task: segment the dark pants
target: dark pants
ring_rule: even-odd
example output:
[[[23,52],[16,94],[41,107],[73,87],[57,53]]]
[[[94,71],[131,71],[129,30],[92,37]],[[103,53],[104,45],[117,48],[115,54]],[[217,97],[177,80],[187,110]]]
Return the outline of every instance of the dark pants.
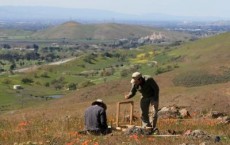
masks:
[[[159,101],[154,101],[154,99],[152,98],[143,98],[142,96],[140,103],[141,110],[142,114],[141,115],[142,123],[142,127],[151,127],[155,128],[157,123],[157,117],[158,109]]]

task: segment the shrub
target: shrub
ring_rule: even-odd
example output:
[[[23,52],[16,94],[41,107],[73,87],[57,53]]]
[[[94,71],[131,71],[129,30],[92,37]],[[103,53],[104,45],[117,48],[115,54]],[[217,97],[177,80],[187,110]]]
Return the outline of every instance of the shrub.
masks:
[[[203,71],[195,71],[183,73],[178,75],[173,79],[173,83],[178,86],[184,86],[189,87],[205,85],[211,84],[222,83],[230,81],[230,70],[225,72],[221,75],[216,75],[207,73],[209,72]]]
[[[170,65],[165,66],[167,67],[158,67],[155,73],[157,75],[163,73],[168,72],[173,70],[173,67]]]
[[[43,72],[40,76],[44,78],[49,78],[49,76],[47,72]]]
[[[29,84],[35,82],[30,78],[22,78],[21,82],[25,84]]]
[[[13,82],[11,80],[6,78],[6,79],[3,80],[2,83],[7,84],[11,84]]]
[[[49,81],[48,83],[47,81],[44,85],[45,87],[49,87],[50,85]]]
[[[85,81],[79,84],[79,87],[83,88],[86,87],[91,86],[96,84],[91,81],[87,80],[88,81]]]
[[[77,88],[77,84],[73,83],[72,83],[68,84],[69,91],[70,90],[76,90]]]

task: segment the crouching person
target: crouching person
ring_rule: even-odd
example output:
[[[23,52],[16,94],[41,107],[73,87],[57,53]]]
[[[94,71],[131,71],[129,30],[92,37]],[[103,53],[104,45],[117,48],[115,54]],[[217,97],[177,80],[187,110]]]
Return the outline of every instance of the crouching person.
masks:
[[[87,134],[98,135],[104,135],[110,133],[111,133],[111,129],[108,128],[107,121],[106,111],[107,107],[105,103],[100,99],[95,100],[97,101],[92,102],[91,106],[87,108],[84,115],[85,123],[85,129],[87,133]]]

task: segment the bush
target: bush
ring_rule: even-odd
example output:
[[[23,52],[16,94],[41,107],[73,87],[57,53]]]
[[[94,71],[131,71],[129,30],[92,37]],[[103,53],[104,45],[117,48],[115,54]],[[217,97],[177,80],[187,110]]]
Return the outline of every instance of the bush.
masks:
[[[221,75],[216,75],[207,73],[209,72],[201,71],[195,71],[183,73],[178,75],[173,79],[173,83],[178,86],[184,86],[188,87],[199,86],[211,84],[222,83],[230,81],[230,70],[225,72]]]
[[[86,81],[85,81],[79,84],[79,87],[83,88],[86,87],[91,86],[96,84],[88,80]]]
[[[63,88],[63,84],[54,84],[54,88],[57,90],[59,90]]]
[[[7,84],[11,84],[13,82],[11,80],[6,78],[6,79],[3,80],[2,83]]]
[[[50,85],[49,81],[48,83],[47,81],[44,85],[45,87],[49,87]]]
[[[43,72],[40,76],[44,78],[49,78],[49,76],[47,72]]]
[[[30,78],[22,78],[21,82],[25,84],[29,84],[35,82]]]
[[[77,88],[77,84],[73,83],[72,83],[68,84],[69,91],[70,90],[76,90]]]
[[[155,73],[157,75],[163,73],[168,72],[173,70],[173,67],[170,65],[169,65],[165,67],[158,67]]]

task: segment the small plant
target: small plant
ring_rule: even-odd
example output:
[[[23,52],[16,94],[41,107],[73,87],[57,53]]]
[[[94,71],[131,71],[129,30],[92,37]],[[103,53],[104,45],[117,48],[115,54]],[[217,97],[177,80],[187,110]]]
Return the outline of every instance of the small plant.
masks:
[[[40,76],[44,78],[49,78],[49,76],[47,72],[43,72]]]
[[[211,84],[222,83],[226,82],[230,80],[230,71],[227,71],[222,74],[223,75],[216,75],[207,73],[209,72],[201,71],[190,71],[192,72],[188,72],[177,75],[173,80],[173,82],[175,85],[182,86],[191,87],[195,86],[199,86]]]
[[[73,83],[69,83],[71,84],[68,84],[68,89],[71,90],[76,90],[77,88],[77,84]]]
[[[85,81],[79,84],[79,87],[82,88],[94,85],[96,84],[92,82],[93,81],[88,80],[86,81]]]
[[[34,82],[33,79],[29,78],[22,78],[21,82],[25,84],[30,84]]]
[[[170,65],[165,66],[167,67],[158,67],[155,73],[157,75],[163,73],[168,72],[173,70],[173,67]]]
[[[7,78],[3,80],[2,83],[7,84],[11,84],[13,82],[9,79]]]

